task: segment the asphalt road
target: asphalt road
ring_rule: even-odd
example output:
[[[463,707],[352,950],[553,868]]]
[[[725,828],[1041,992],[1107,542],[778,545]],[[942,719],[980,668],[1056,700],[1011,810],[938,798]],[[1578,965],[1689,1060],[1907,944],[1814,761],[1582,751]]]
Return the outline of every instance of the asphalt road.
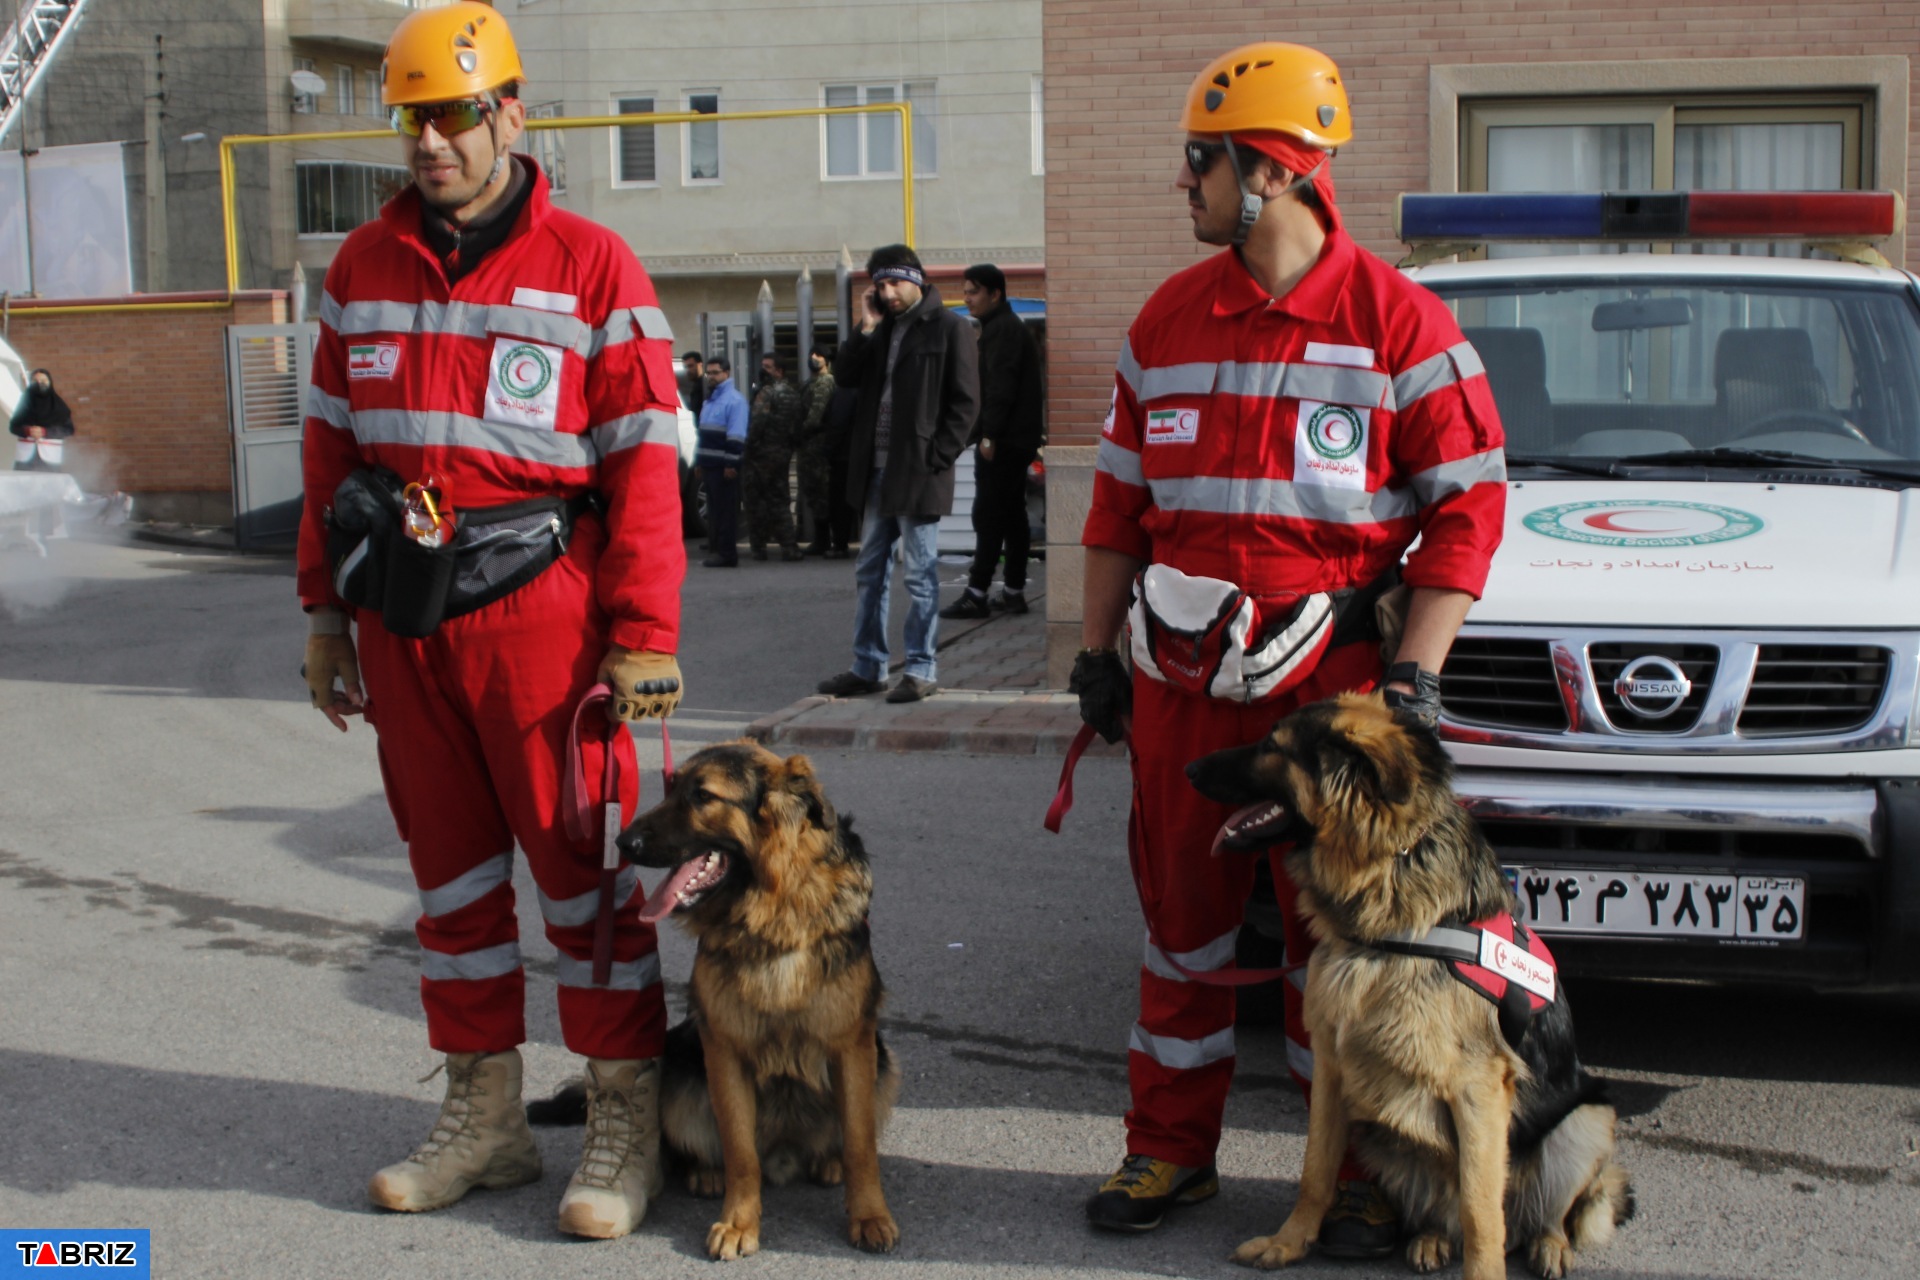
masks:
[[[378,788],[371,733],[334,734],[305,704],[295,673],[303,631],[286,562],[74,540],[46,560],[0,555],[0,1227],[151,1227],[159,1276],[674,1276],[708,1272],[701,1245],[713,1206],[670,1191],[634,1237],[604,1244],[556,1236],[553,1209],[577,1152],[576,1132],[544,1132],[545,1180],[424,1216],[382,1215],[363,1203],[365,1176],[424,1137],[439,1095],[418,1009],[411,879]],[[1291,1203],[1306,1121],[1274,1029],[1242,1027],[1239,1078],[1221,1154],[1224,1193],[1142,1239],[1092,1235],[1078,1203],[1121,1154],[1125,1043],[1141,940],[1121,843],[1126,785],[1119,762],[1088,760],[1065,836],[1040,831],[1052,764],[1003,758],[824,754],[814,763],[839,806],[856,814],[876,862],[875,946],[890,988],[886,1027],[907,1074],[900,1109],[883,1142],[884,1178],[905,1239],[890,1259],[861,1257],[843,1242],[838,1194],[803,1186],[769,1194],[762,1255],[737,1270],[778,1276],[1231,1276],[1230,1247],[1276,1226]],[[1913,1277],[1920,1264],[1920,1064],[1912,1048],[1920,1006],[1911,1000],[1591,981],[1572,985],[1585,1058],[1612,1081],[1623,1113],[1621,1155],[1637,1186],[1640,1214],[1585,1274],[1672,1277]],[[691,689],[676,748],[720,739],[845,665],[852,592],[847,565],[812,562],[690,574],[683,658]],[[574,1068],[553,1019],[551,953],[529,915],[530,1088],[557,1086]],[[1399,1261],[1364,1267],[1309,1260],[1304,1274],[1358,1278],[1407,1274]],[[674,935],[662,944],[676,1008],[690,950]]]

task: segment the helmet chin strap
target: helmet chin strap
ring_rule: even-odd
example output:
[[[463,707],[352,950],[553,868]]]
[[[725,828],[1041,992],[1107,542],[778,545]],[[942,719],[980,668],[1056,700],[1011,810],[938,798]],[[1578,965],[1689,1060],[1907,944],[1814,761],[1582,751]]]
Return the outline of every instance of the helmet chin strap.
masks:
[[[1239,219],[1232,238],[1232,245],[1243,246],[1267,202],[1267,198],[1248,190],[1245,175],[1231,134],[1223,134],[1222,138],[1241,197]],[[1319,163],[1306,173],[1295,178],[1275,199],[1281,199],[1309,185],[1328,161],[1324,155]]]

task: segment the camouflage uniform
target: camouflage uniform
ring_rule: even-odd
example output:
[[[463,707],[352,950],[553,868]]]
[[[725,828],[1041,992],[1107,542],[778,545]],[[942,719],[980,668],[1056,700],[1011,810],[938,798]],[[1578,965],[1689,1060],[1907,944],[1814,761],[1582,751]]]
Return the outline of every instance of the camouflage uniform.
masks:
[[[788,548],[796,545],[789,477],[794,448],[804,410],[800,392],[786,379],[768,381],[754,398],[744,459],[742,498],[750,544],[755,551],[762,551],[770,542]]]
[[[805,417],[799,433],[798,454],[798,481],[801,498],[814,523],[814,546],[823,550],[831,541],[829,531],[831,456],[832,451],[825,420],[826,410],[836,387],[831,371],[816,374],[805,390]]]

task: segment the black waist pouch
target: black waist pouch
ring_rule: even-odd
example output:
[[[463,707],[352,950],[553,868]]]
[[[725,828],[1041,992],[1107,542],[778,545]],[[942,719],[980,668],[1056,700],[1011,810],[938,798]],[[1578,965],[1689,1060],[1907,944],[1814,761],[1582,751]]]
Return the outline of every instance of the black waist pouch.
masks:
[[[546,498],[457,512],[454,536],[440,547],[427,547],[401,533],[405,485],[398,475],[383,468],[365,468],[351,473],[341,484],[327,513],[328,559],[336,592],[353,607],[378,612],[387,631],[406,638],[425,638],[444,620],[475,611],[532,581],[564,554],[574,521],[596,505],[591,493],[569,500]]]

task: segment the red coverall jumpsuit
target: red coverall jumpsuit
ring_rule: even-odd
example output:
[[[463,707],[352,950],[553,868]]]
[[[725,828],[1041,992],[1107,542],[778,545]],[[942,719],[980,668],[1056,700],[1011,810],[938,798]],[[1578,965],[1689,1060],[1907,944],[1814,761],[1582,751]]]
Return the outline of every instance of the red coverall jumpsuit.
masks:
[[[1404,566],[1408,584],[1480,593],[1502,528],[1505,495],[1502,433],[1482,365],[1442,302],[1333,229],[1315,266],[1285,298],[1272,300],[1229,249],[1174,276],[1155,292],[1133,324],[1118,365],[1112,411],[1100,445],[1084,544],[1242,586],[1256,601],[1265,622],[1306,594],[1365,585],[1396,563],[1418,535],[1422,542]],[[1128,1150],[1194,1168],[1213,1162],[1235,1056],[1233,990],[1187,980],[1166,959],[1199,973],[1231,967],[1255,865],[1244,855],[1209,856],[1213,836],[1230,812],[1190,787],[1183,766],[1205,753],[1255,740],[1288,710],[1337,692],[1374,688],[1383,669],[1377,641],[1330,649],[1302,685],[1253,706],[1192,695],[1136,669],[1132,728],[1135,799],[1129,837],[1134,877],[1148,927],[1138,1021],[1131,1036]],[[1305,1088],[1312,1078],[1312,1052],[1300,1013],[1303,970],[1285,991],[1289,1067]],[[1289,961],[1304,960],[1313,942],[1292,904],[1292,886],[1275,856]]]
[[[682,576],[676,404],[669,330],[646,272],[614,232],[551,205],[542,172],[519,157],[534,185],[509,237],[453,286],[421,235],[421,201],[411,185],[347,239],[328,272],[302,448],[306,505],[299,546],[298,587],[304,605],[339,605],[325,561],[324,509],[349,471],[376,463],[411,481],[434,475],[457,510],[597,491],[605,512],[581,517],[564,556],[527,585],[416,640],[393,636],[373,610],[358,613],[358,653],[387,794],[421,895],[422,992],[432,1047],[443,1052],[499,1052],[525,1041],[524,983],[510,870],[516,841],[527,856],[549,939],[558,947],[559,1016],[567,1046],[587,1057],[654,1058],[662,1049],[665,1016],[654,929],[640,922],[632,867],[621,872],[611,983],[591,986],[592,937],[598,902],[600,848],[568,839],[560,809],[569,720],[610,645],[675,652]],[[639,777],[630,735],[616,733],[623,812],[632,819]],[[598,785],[603,749],[597,731],[586,749],[586,776]]]

